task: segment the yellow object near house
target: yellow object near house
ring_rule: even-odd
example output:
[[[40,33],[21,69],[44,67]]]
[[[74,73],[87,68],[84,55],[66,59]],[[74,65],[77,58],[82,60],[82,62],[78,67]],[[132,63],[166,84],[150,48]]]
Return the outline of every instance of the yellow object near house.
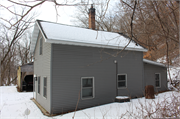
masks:
[[[34,71],[33,62],[29,63],[28,63],[18,67],[17,72],[17,84],[20,92],[21,91],[33,91],[33,75]]]
[[[21,66],[19,66],[17,72],[17,84],[19,89],[21,89]]]

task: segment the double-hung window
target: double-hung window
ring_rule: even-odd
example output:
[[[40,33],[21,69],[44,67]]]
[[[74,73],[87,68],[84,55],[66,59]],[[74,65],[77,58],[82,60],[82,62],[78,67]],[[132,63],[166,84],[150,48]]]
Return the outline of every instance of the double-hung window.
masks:
[[[94,98],[94,78],[92,77],[82,77],[81,80],[81,87],[82,91],[81,89],[81,95],[82,99],[93,98]]]
[[[39,46],[40,44],[39,55],[42,55],[42,49],[43,45],[42,47],[43,43],[43,38],[40,38],[40,42]]]
[[[38,77],[38,92],[40,95],[40,77]]]
[[[160,73],[155,73],[155,86],[158,88],[162,87],[161,86],[161,78]]]
[[[117,80],[118,84],[117,83],[118,87],[119,88],[126,88],[127,86],[127,74],[118,74],[118,82]]]
[[[43,85],[44,83],[43,88],[43,95],[46,99],[47,97],[47,77],[44,77]]]

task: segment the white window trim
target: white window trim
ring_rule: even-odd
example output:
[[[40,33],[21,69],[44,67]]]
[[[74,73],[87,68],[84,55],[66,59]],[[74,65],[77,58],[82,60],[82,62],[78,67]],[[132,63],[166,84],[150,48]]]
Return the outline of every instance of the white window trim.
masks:
[[[120,89],[126,89],[127,87],[127,74],[125,73],[120,73],[122,74],[117,74],[117,88]],[[124,87],[118,87],[118,76],[120,75],[126,75],[126,86]]]
[[[156,74],[154,75],[159,74],[159,87],[156,87],[156,78],[155,81],[155,87],[157,88],[161,88],[161,73],[154,73]]]
[[[41,80],[41,76],[36,77],[38,78],[37,80],[38,80],[38,89],[37,89],[37,94],[39,94],[40,95],[40,92],[41,91],[40,88],[41,88],[41,81],[40,80]],[[40,84],[39,84],[39,81],[40,81]],[[40,77],[40,79],[39,78]],[[39,80],[38,79],[39,79]],[[40,90],[40,91],[39,90]]]
[[[43,96],[46,100],[47,98],[47,77],[45,75],[43,78]],[[46,98],[44,95],[44,78],[46,78]]]
[[[95,88],[94,77],[81,77],[81,98],[82,100],[91,99],[95,98]],[[82,80],[85,78],[92,78],[93,80],[93,96],[92,97],[84,98],[82,96]]]

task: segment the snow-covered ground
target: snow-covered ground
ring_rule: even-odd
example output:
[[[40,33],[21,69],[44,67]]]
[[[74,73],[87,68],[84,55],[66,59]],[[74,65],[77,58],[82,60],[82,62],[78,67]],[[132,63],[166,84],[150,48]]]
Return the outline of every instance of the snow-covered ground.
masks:
[[[170,65],[169,71],[167,75],[167,77],[169,80],[171,76],[172,81],[173,80],[180,80],[180,63],[179,65],[180,60],[180,56],[177,57],[172,60],[172,63],[175,65],[171,66]],[[166,62],[166,56],[163,57],[158,59],[157,58],[157,62],[161,63],[166,64],[167,60]],[[170,75],[169,74],[170,71]]]
[[[180,67],[174,67],[176,66],[172,67],[168,70],[170,70],[170,75],[172,80],[180,80]],[[169,75],[167,75],[168,77],[169,80]]]
[[[36,106],[32,100],[29,99],[33,97],[33,92],[17,92],[16,87],[14,86],[1,86],[0,89],[0,119],[72,119],[74,112],[69,113],[62,115],[51,117],[44,116],[37,106]],[[145,105],[148,101],[148,103],[153,103],[155,107],[157,102],[158,103],[159,103],[168,97],[172,97],[172,95],[179,95],[180,97],[180,93],[171,91],[169,92],[159,94],[154,98],[156,99],[147,99],[143,98],[133,99],[129,102],[123,103],[112,103],[104,105],[86,109],[78,111],[75,114],[75,118],[73,119],[101,119],[105,118],[110,119],[115,119],[119,118],[128,111],[131,112],[131,111],[139,113],[136,107],[141,104]],[[25,115],[25,111],[27,108],[31,111],[30,112],[29,116]]]

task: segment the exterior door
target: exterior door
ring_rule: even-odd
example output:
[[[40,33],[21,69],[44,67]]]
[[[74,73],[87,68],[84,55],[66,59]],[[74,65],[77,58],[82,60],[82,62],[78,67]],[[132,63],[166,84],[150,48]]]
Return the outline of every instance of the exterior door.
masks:
[[[33,95],[34,99],[36,99],[36,95],[37,85],[37,78],[38,77],[34,76],[33,81]]]

